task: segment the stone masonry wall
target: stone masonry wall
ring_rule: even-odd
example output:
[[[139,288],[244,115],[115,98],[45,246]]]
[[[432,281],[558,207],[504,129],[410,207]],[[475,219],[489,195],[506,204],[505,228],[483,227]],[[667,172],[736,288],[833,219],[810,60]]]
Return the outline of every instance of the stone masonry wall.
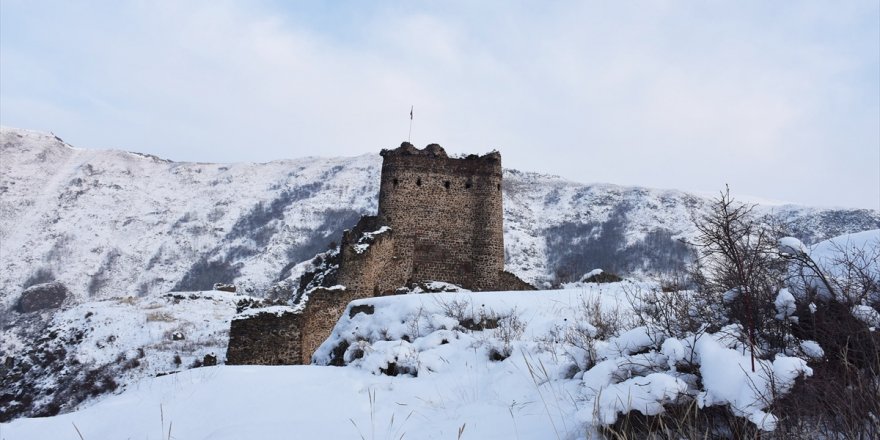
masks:
[[[302,363],[301,334],[302,328],[302,315],[292,312],[274,313],[267,311],[262,313],[257,313],[242,319],[234,319],[231,324],[230,331],[230,338],[226,356],[226,363],[233,365],[285,365]]]
[[[303,311],[302,329],[302,345],[301,359],[297,364],[306,364],[310,363],[312,355],[318,347],[330,335],[333,328],[349,302],[364,297],[361,292],[347,290],[334,290],[318,288],[311,293],[306,307]]]
[[[357,299],[393,293],[393,290],[405,284],[407,275],[406,268],[393,258],[394,243],[393,230],[375,235],[368,248],[359,253],[356,249],[359,232],[371,232],[370,230],[358,231],[358,227],[353,231],[346,232],[341,248],[341,261],[337,283],[345,287],[345,290],[331,289],[318,289],[310,293],[308,301],[303,311],[302,346],[304,362],[309,362],[311,355],[329,335],[348,303]],[[365,227],[362,223],[372,226],[373,218],[366,217],[359,222],[359,227]]]
[[[399,149],[382,151],[383,161],[379,199],[378,221],[391,227],[394,232],[396,245],[395,255],[398,259],[411,261],[411,277],[413,281],[442,280],[476,290],[490,290],[497,286],[499,273],[504,270],[503,221],[501,183],[502,173],[500,155],[495,153],[458,159],[448,157],[443,149],[434,143],[421,151],[404,142]]]

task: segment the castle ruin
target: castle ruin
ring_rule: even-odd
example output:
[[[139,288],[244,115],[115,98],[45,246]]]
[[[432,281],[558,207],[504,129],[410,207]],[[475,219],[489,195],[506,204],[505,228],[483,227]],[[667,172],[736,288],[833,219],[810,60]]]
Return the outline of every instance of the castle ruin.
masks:
[[[443,281],[476,291],[532,290],[532,286],[504,270],[502,183],[501,157],[498,152],[451,159],[440,145],[432,144],[421,150],[404,142],[398,149],[380,151],[383,159],[377,216],[363,216],[354,228],[344,232],[334,273],[322,278],[321,285],[308,290],[298,307],[250,310],[231,322],[227,364],[300,364],[309,362],[314,351],[329,335],[348,303],[356,299],[393,294],[402,287],[429,281]]]

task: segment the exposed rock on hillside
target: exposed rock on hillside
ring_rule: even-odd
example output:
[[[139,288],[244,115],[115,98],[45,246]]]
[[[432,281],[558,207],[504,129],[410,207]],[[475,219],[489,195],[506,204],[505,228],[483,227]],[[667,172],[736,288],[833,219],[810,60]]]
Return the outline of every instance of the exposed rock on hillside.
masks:
[[[50,309],[60,307],[68,296],[68,290],[61,282],[50,282],[34,285],[29,287],[23,291],[18,303],[18,311],[22,313],[28,313],[45,309]]]

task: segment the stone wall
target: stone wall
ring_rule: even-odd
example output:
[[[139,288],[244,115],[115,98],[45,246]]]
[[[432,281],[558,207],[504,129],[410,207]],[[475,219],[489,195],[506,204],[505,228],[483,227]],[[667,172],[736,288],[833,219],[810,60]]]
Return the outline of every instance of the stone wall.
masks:
[[[337,279],[337,283],[344,286],[349,290],[358,291],[364,296],[377,296],[391,294],[397,288],[405,284],[411,276],[411,266],[407,255],[399,256],[394,253],[398,247],[397,235],[394,229],[384,228],[376,216],[362,218],[354,229],[344,232],[340,250],[340,265]],[[384,232],[377,233],[380,229]]]
[[[301,339],[303,328],[302,321],[303,315],[290,311],[268,311],[278,309],[272,308],[265,311],[238,317],[231,322],[229,343],[226,356],[226,363],[233,365],[286,365],[303,363]]]
[[[499,274],[498,282],[494,290],[503,291],[514,291],[535,290],[535,287],[524,281],[514,274],[506,271],[504,271]]]
[[[328,289],[318,288],[310,294],[308,303],[303,311],[302,330],[302,339],[301,344],[302,348],[301,363],[305,364],[310,363],[312,354],[327,338],[331,333],[333,328],[349,302],[364,297],[360,292],[344,289]]]
[[[364,217],[354,230],[346,232],[341,245],[341,261],[337,282],[345,289],[317,289],[311,292],[304,310],[303,333],[303,361],[308,362],[314,352],[329,335],[349,302],[363,298],[391,294],[396,288],[405,284],[407,275],[405,267],[393,258],[394,242],[393,232],[389,230],[372,236],[369,246],[359,252],[357,246],[360,240],[365,232],[373,232],[375,217]]]

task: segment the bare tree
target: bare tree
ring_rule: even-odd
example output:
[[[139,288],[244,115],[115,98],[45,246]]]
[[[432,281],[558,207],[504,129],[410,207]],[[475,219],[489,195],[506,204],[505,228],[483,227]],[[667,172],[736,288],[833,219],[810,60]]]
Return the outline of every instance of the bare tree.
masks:
[[[756,338],[756,326],[764,321],[758,309],[772,303],[771,297],[779,288],[778,283],[781,278],[781,267],[775,252],[775,242],[768,227],[755,218],[752,212],[755,205],[748,205],[737,202],[730,195],[729,186],[713,201],[711,212],[694,220],[698,234],[693,244],[699,249],[698,257],[704,277],[698,281],[703,289],[716,294],[729,296],[731,306],[736,308],[732,314],[747,328],[753,372],[755,370],[754,357]]]

